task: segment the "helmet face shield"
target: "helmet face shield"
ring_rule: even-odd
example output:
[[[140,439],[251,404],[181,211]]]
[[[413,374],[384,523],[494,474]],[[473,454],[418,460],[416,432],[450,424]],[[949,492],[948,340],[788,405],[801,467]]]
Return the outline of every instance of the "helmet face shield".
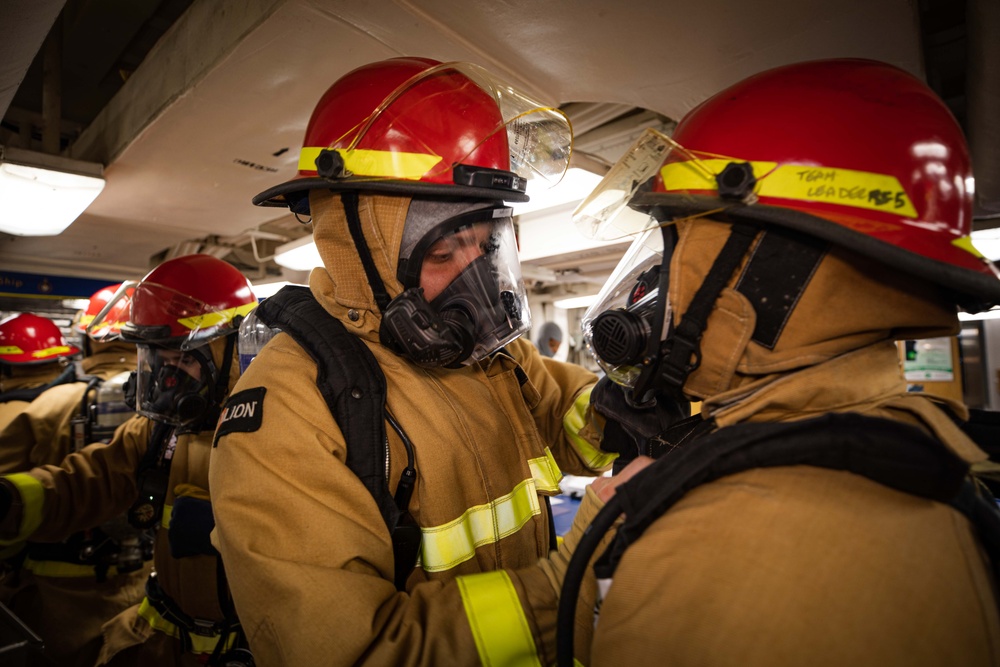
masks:
[[[316,188],[335,191],[350,190],[517,201],[528,201],[525,192],[528,179],[555,186],[567,170],[572,148],[572,130],[568,118],[560,110],[530,98],[475,64],[455,62],[445,63],[419,58],[395,58],[363,66],[341,77],[325,92],[312,113],[299,158],[297,178],[260,193],[253,201],[260,206],[288,206],[297,213],[308,212],[308,191]]]
[[[454,367],[470,364],[482,359],[526,332],[531,327],[526,290],[522,279],[510,209],[505,207],[487,207],[460,214],[435,225],[417,241],[408,257],[401,260],[399,278],[406,290],[389,304],[382,327],[391,337],[390,344],[420,365]]]
[[[478,164],[476,152],[506,148],[510,170],[524,181],[539,178],[552,184],[558,183],[568,166],[572,141],[571,127],[563,112],[530,99],[479,66],[468,63],[451,62],[429,68],[407,80],[380,103],[354,133],[343,136],[326,148],[336,149],[344,160],[344,169],[356,178],[403,178],[488,186],[490,176],[484,173],[480,182],[473,172],[451,172],[456,165]],[[428,119],[441,115],[440,102],[442,98],[457,101],[461,108],[451,110],[476,120],[464,126],[461,136],[450,139],[459,146],[451,161],[444,160],[437,145],[440,141],[433,131],[428,131]],[[417,142],[415,151],[387,153],[362,147],[391,144],[393,136],[406,136]],[[300,168],[314,168],[315,158],[310,163],[304,150]],[[443,135],[454,131],[453,126],[443,125],[440,129]],[[522,182],[512,188],[523,191]]]
[[[961,307],[974,312],[1000,302],[1000,271],[975,248],[970,240],[974,183],[967,144],[960,127],[945,104],[925,83],[898,68],[869,59],[829,59],[787,65],[753,75],[704,101],[680,121],[670,138],[648,129],[575,212],[575,221],[583,234],[600,239],[621,238],[657,223],[629,211],[648,213],[658,222],[724,214],[728,220],[788,228],[848,249],[910,275],[928,278],[949,291],[949,297]],[[838,132],[816,132],[817,126]]]
[[[129,281],[119,285],[112,294],[105,297],[103,306],[96,312],[92,314],[90,307],[81,320],[81,324],[85,325],[85,333],[93,340],[99,342],[110,342],[121,339],[121,327],[129,320],[131,299],[137,282]]]
[[[235,331],[242,318],[256,306],[256,302],[252,300],[242,305],[230,307],[221,307],[205,302],[162,284],[144,280],[134,287],[131,299],[131,315],[129,321],[119,327],[120,337],[130,342],[177,346],[183,350],[189,350]]]
[[[211,359],[211,352],[208,346],[192,350],[181,350],[141,344],[137,346],[138,360],[138,370],[135,382],[135,405],[136,411],[152,420],[179,426],[192,422],[203,415],[211,401],[211,391],[216,379],[216,371]]]
[[[659,228],[643,232],[632,244],[601,291],[596,302],[587,310],[581,322],[585,342],[597,362],[615,383],[635,389],[643,370],[655,365],[654,360],[668,334],[671,320],[671,307],[666,288],[669,270],[670,248],[664,263],[664,235]]]

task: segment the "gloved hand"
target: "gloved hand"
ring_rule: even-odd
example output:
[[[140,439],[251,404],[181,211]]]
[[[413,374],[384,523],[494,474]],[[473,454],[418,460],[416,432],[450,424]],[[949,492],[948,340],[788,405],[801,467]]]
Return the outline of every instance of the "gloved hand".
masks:
[[[168,533],[171,555],[175,558],[199,555],[219,555],[209,539],[215,524],[210,500],[206,498],[207,494],[193,493],[189,495],[177,495],[171,513],[170,524]]]
[[[640,454],[649,454],[649,441],[664,433],[669,427],[690,415],[690,402],[678,401],[659,394],[653,400],[638,406],[632,400],[631,391],[615,383],[606,376],[600,379],[591,392],[591,408],[605,421],[602,431],[602,450],[620,454],[613,467],[616,473]]]

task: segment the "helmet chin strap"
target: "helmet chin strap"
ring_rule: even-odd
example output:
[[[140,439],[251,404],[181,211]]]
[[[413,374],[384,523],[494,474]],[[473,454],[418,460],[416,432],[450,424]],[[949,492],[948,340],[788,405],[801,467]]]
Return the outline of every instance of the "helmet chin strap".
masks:
[[[355,190],[342,193],[341,198],[347,220],[348,228],[362,264],[368,283],[373,292],[374,297],[380,313],[384,313],[391,299],[380,276],[363,233],[359,213],[359,195]]]
[[[760,228],[742,223],[732,224],[730,235],[674,331],[667,340],[661,353],[661,360],[656,371],[659,386],[676,397],[683,398],[683,387],[691,373],[697,369],[701,362],[700,342],[710,315],[719,296],[751,246]]]

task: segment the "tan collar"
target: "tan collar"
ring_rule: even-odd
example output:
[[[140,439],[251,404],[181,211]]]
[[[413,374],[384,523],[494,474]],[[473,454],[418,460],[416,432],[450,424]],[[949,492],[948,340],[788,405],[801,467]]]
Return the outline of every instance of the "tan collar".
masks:
[[[971,463],[987,459],[987,455],[968,438],[941,407],[945,407],[959,418],[967,418],[968,413],[964,405],[916,393],[907,393],[905,381],[900,373],[897,348],[892,341],[886,341],[841,355],[823,363],[794,372],[765,377],[755,382],[710,398],[703,403],[703,413],[715,419],[720,427],[745,422],[769,422],[807,419],[831,412],[853,412],[910,423],[932,433],[960,457]]]

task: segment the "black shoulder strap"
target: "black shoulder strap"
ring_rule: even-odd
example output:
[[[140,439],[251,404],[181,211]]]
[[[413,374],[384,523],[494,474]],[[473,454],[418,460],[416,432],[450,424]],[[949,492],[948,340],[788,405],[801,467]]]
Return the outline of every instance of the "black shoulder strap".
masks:
[[[868,417],[853,413],[826,414],[814,419],[783,423],[746,423],[716,430],[672,456],[663,457],[641,474],[617,490],[626,519],[611,546],[597,563],[601,575],[610,575],[625,549],[642,535],[645,529],[691,489],[722,477],[753,468],[804,465],[849,471],[900,491],[946,503],[955,498],[968,474],[968,464],[948,449],[916,427],[888,420]]]
[[[39,387],[28,389],[19,389],[6,392],[0,394],[0,403],[15,401],[20,401],[31,402],[41,394],[48,389],[61,384],[76,382],[78,379],[74,365],[70,364],[54,379],[48,383]]]
[[[305,286],[286,286],[273,296],[263,301],[256,310],[257,317],[266,324],[289,334],[306,350],[317,365],[317,385],[347,442],[347,466],[360,478],[375,500],[390,532],[397,526],[400,513],[389,490],[384,468],[387,444],[384,414],[386,390],[385,378],[374,356],[362,341],[322,308]]]
[[[573,664],[573,620],[583,575],[604,534],[622,513],[626,516],[610,546],[593,565],[598,579],[611,578],[627,547],[640,538],[644,531],[692,488],[752,468],[806,465],[852,472],[899,491],[950,504],[970,520],[987,554],[995,577],[1000,577],[1000,512],[989,492],[976,485],[968,476],[969,465],[935,439],[915,426],[844,412],[791,423],[745,423],[712,431],[682,448],[670,451],[616,490],[616,494],[598,514],[579,542],[565,574],[557,621],[557,664],[562,667]]]

